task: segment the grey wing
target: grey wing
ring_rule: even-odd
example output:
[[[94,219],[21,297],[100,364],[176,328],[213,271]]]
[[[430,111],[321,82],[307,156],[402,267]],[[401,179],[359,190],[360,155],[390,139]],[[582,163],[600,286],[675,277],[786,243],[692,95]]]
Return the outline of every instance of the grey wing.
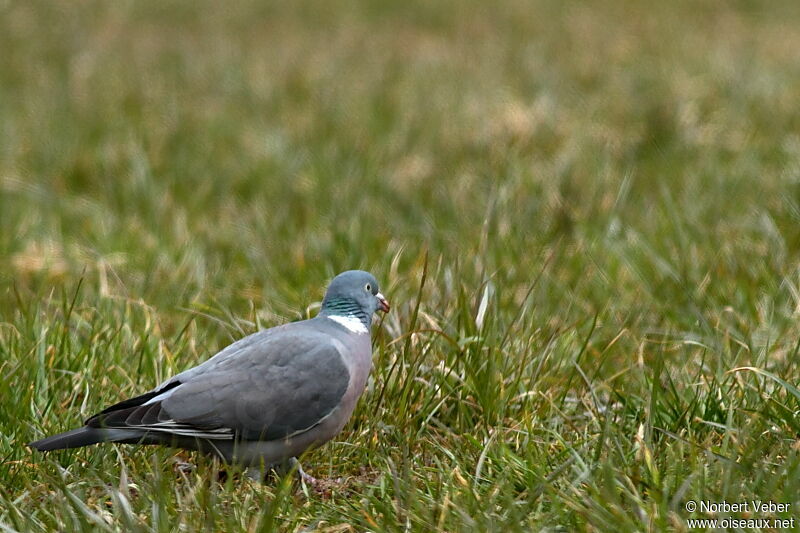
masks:
[[[300,433],[313,428],[336,409],[349,385],[350,375],[339,348],[341,344],[324,335],[312,335],[303,332],[293,335],[280,335],[246,347],[234,356],[228,358],[140,405],[100,414],[89,421],[89,426],[137,428],[145,432],[158,432],[181,436],[214,439],[274,440]]]
[[[269,343],[271,338],[277,336],[285,335],[288,328],[295,328],[303,322],[298,323],[292,323],[264,330],[259,331],[238,340],[227,346],[210,358],[196,366],[186,370],[172,377],[157,387],[158,390],[162,390],[170,383],[176,381],[187,382],[195,377],[205,373],[211,371],[218,366],[223,364],[229,359],[238,357],[241,353],[251,351],[258,348],[259,345],[265,345]]]

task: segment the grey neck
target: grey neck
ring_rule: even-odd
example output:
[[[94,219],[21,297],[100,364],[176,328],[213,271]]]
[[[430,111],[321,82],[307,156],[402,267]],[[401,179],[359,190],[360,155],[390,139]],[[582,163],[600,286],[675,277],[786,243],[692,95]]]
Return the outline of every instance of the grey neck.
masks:
[[[360,307],[355,300],[344,298],[332,298],[324,300],[319,316],[329,317],[334,316],[353,318],[359,319],[368,330],[371,325],[371,316]]]

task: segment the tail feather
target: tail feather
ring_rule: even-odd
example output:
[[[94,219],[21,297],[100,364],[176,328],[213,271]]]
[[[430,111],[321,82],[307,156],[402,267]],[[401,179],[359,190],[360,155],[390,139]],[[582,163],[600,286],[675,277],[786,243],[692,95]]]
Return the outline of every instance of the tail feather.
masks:
[[[102,430],[94,428],[84,427],[51,436],[28,444],[27,445],[40,451],[47,451],[80,447],[89,445],[101,442],[105,440]]]
[[[55,450],[81,447],[102,442],[115,441],[119,441],[135,437],[140,432],[133,432],[129,430],[117,429],[93,428],[87,426],[55,435],[36,441],[29,443],[28,446],[42,452]]]

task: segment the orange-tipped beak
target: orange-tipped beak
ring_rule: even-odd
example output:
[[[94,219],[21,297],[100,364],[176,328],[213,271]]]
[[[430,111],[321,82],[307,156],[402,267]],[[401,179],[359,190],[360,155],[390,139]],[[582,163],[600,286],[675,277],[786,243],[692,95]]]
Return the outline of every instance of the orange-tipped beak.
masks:
[[[390,306],[388,302],[384,296],[380,293],[379,292],[376,296],[379,302],[380,306],[380,310],[386,313],[390,312]]]

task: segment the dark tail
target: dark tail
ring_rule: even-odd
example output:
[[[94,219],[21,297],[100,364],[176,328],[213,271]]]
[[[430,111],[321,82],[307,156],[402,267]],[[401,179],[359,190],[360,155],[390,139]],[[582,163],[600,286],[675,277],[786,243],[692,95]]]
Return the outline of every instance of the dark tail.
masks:
[[[63,449],[76,448],[110,440],[107,430],[99,428],[82,427],[77,429],[51,436],[28,444],[28,446],[42,452],[47,451]]]

